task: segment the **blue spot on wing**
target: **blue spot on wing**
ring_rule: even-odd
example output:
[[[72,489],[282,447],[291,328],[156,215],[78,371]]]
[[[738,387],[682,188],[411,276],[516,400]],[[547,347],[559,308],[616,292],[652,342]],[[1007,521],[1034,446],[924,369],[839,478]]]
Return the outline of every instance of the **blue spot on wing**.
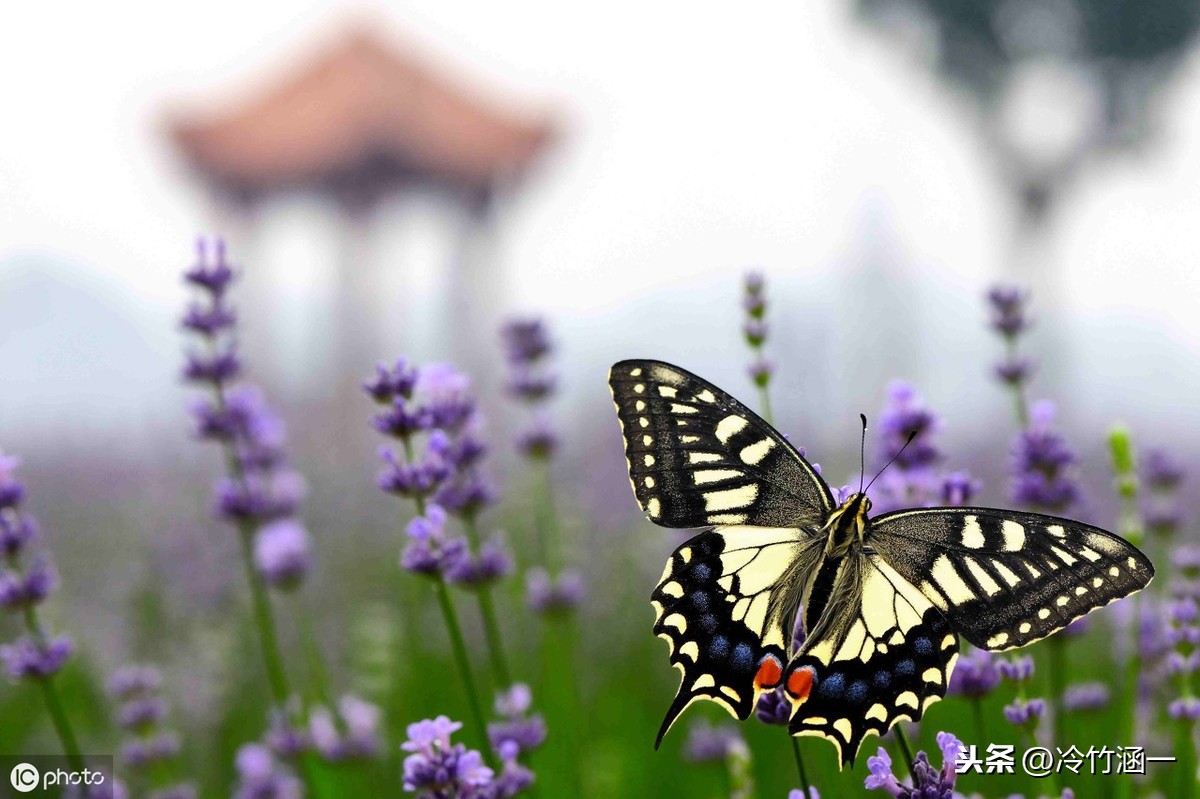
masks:
[[[707,611],[709,607],[709,596],[703,591],[695,591],[690,596],[691,601],[696,610],[703,612]]]
[[[707,564],[699,563],[692,567],[691,571],[693,578],[700,582],[706,582],[711,575],[711,569]]]
[[[729,642],[727,638],[723,636],[716,636],[709,644],[710,655],[714,658],[719,659],[726,657],[729,651]]]
[[[885,688],[889,686],[892,680],[892,676],[890,672],[885,671],[881,671],[876,673],[873,679],[873,683],[880,688]]]
[[[909,658],[898,663],[895,670],[898,675],[908,676],[915,673],[915,662]]]
[[[731,658],[731,662],[735,669],[739,671],[748,671],[751,667],[753,663],[753,650],[747,643],[740,643],[735,648]]]
[[[924,656],[932,653],[933,647],[931,640],[926,637],[919,637],[914,641],[913,646],[916,653]]]
[[[867,683],[861,680],[857,680],[849,686],[847,693],[847,698],[854,703],[862,703],[868,697],[868,687]]]
[[[825,698],[837,698],[842,694],[845,688],[845,676],[839,673],[834,673],[821,680],[817,690],[819,695]]]
[[[697,621],[702,630],[711,633],[717,628],[719,623],[717,617],[712,614],[705,614]]]

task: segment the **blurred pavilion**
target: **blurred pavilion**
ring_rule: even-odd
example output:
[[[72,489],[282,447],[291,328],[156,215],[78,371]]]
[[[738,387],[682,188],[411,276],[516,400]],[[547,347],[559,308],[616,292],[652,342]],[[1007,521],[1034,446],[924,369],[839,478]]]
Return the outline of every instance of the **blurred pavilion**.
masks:
[[[417,54],[377,33],[378,26],[358,26],[343,34],[324,51],[241,105],[214,113],[174,113],[169,118],[169,136],[208,191],[218,231],[231,238],[236,262],[250,266],[244,302],[261,312],[271,308],[271,289],[254,272],[261,215],[264,205],[300,194],[318,197],[336,211],[340,236],[332,319],[319,321],[319,328],[337,339],[331,350],[337,372],[316,369],[337,380],[360,375],[374,360],[406,350],[406,341],[379,341],[380,318],[398,307],[381,294],[380,270],[389,266],[373,260],[369,245],[374,229],[389,222],[388,201],[414,195],[437,196],[442,210],[455,215],[451,262],[440,267],[450,271],[444,312],[460,356],[469,350],[462,334],[470,329],[474,338],[490,340],[494,333],[491,315],[479,312],[503,293],[503,271],[493,266],[488,234],[502,196],[512,196],[537,160],[556,138],[556,129],[547,112],[528,113],[466,89]]]

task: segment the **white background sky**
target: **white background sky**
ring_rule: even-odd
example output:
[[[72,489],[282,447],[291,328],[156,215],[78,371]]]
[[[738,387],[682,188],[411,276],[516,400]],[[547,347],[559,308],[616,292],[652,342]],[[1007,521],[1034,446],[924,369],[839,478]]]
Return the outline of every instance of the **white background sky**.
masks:
[[[558,106],[569,135],[503,218],[497,267],[509,272],[509,301],[520,308],[550,309],[567,347],[597,363],[627,354],[677,356],[718,378],[737,379],[738,363],[702,366],[736,349],[736,275],[745,265],[763,265],[779,287],[774,311],[781,342],[846,360],[845,368],[807,367],[829,380],[865,364],[867,389],[824,390],[820,402],[877,403],[882,382],[899,369],[864,352],[882,346],[878,316],[855,314],[855,284],[830,280],[848,265],[875,258],[911,289],[922,323],[903,366],[938,401],[982,374],[939,360],[982,316],[974,295],[1001,273],[1008,212],[962,106],[914,62],[853,22],[846,2],[720,4],[616,2],[586,5],[543,1],[360,3],[210,2],[171,4],[119,0],[103,4],[21,4],[5,10],[0,45],[0,290],[24,287],[47,265],[131,323],[129,369],[138,385],[94,376],[84,401],[132,426],[173,385],[178,339],[172,320],[183,298],[178,276],[194,235],[211,225],[204,199],[162,137],[163,110],[176,101],[207,101],[266,84],[356,14],[386,19],[394,33],[503,96]],[[1145,157],[1118,160],[1088,174],[1066,205],[1056,250],[1064,300],[1042,316],[1070,319],[1075,367],[1112,399],[1093,403],[1085,390],[1070,399],[1084,418],[1178,413],[1193,420],[1200,318],[1196,313],[1200,196],[1200,62],[1192,61],[1164,94],[1158,145]],[[0,351],[9,364],[0,410],[0,435],[65,404],[72,377],[61,365],[95,361],[88,334],[57,315],[74,305],[13,308],[0,299]],[[292,206],[273,215],[261,255],[284,288],[277,328],[306,326],[304,311],[321,293],[331,246],[312,209]],[[382,248],[393,247],[400,290],[420,295],[437,292],[437,239],[428,233],[428,208],[385,232]]]

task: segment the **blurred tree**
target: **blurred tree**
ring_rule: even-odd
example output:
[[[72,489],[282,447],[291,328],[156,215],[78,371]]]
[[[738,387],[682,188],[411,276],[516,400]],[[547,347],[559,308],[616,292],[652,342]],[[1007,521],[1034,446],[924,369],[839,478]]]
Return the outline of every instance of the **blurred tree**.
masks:
[[[942,80],[965,92],[973,101],[979,133],[1001,181],[1008,186],[1017,217],[1009,276],[1024,282],[1044,284],[1042,249],[1028,242],[1044,242],[1055,211],[1077,176],[1090,164],[1119,152],[1147,145],[1153,128],[1152,101],[1188,54],[1200,26],[1200,3],[1195,0],[854,0],[861,19],[916,51]]]

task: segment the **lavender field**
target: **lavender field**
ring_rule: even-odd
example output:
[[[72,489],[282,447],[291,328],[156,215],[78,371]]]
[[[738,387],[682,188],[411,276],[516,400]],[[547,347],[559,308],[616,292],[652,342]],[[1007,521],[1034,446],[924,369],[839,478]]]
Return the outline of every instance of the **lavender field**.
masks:
[[[867,741],[853,768],[841,771],[827,741],[786,735],[789,708],[780,690],[762,695],[753,718],[740,725],[713,706],[692,708],[655,753],[652,738],[675,687],[665,648],[651,633],[648,595],[667,552],[687,538],[639,520],[626,483],[616,419],[597,419],[594,436],[560,423],[561,356],[554,330],[538,318],[510,319],[495,334],[493,357],[504,365],[499,395],[483,398],[472,375],[447,362],[366,363],[351,419],[288,413],[287,398],[263,391],[244,352],[241,322],[256,312],[238,299],[240,268],[219,240],[201,240],[194,261],[180,272],[193,297],[181,310],[180,398],[191,418],[178,455],[196,466],[142,481],[143,497],[110,501],[129,482],[87,454],[86,470],[38,471],[38,451],[5,452],[0,468],[4,666],[11,682],[0,690],[0,753],[65,755],[81,769],[91,755],[115,754],[115,772],[97,795],[267,797],[412,795],[424,797],[848,796],[876,790],[895,796],[1194,796],[1197,771],[1193,674],[1200,663],[1200,553],[1180,499],[1189,482],[1182,451],[1144,445],[1128,428],[1076,429],[1039,390],[1038,355],[1028,342],[1036,299],[1020,288],[995,287],[978,298],[978,324],[992,329],[990,388],[1012,412],[995,420],[1009,446],[996,452],[945,451],[943,442],[954,412],[925,405],[919,387],[899,379],[879,388],[883,401],[867,434],[867,478],[912,440],[870,491],[876,509],[980,503],[1086,518],[1144,547],[1158,570],[1150,589],[1085,618],[1052,638],[1006,656],[973,649],[960,659],[946,699],[905,730],[916,761],[892,735]],[[742,303],[742,325],[743,398],[764,414],[804,399],[777,391],[775,377],[791,356],[774,346],[783,313],[772,301],[769,272],[726,282],[729,304]],[[290,441],[304,425],[367,431],[356,472],[329,472],[314,453],[297,459]],[[64,548],[101,547],[111,536],[125,559],[142,559],[140,584],[115,592],[103,575],[105,557],[80,557]],[[1022,772],[1020,753],[1039,744],[1059,755],[1054,773],[1036,778]],[[834,487],[858,479],[850,447],[821,462]],[[577,499],[616,472],[605,513]],[[368,505],[366,512],[316,506],[341,491]],[[1133,764],[1117,748],[1135,747],[1176,762]],[[1018,759],[1007,775],[996,747],[1012,744]],[[1076,449],[1085,437],[1104,454],[1086,463]],[[983,773],[954,773],[969,751]],[[164,508],[193,518],[163,520]],[[805,431],[784,429],[800,445]]]

